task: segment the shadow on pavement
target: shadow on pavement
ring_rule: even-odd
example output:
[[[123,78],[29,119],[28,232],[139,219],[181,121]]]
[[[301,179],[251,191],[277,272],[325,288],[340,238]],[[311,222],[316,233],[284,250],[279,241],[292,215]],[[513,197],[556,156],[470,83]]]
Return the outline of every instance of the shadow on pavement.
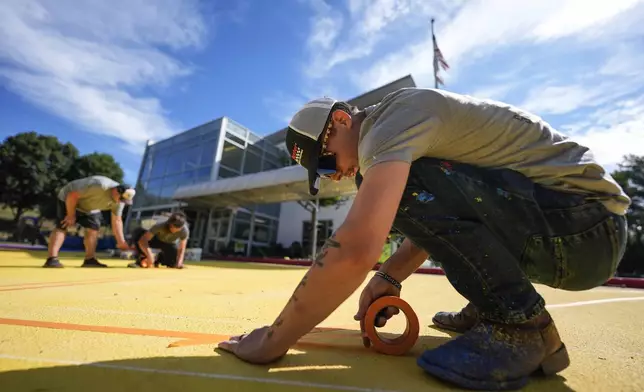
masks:
[[[35,363],[31,357],[26,365],[47,367],[6,371],[0,374],[0,383],[5,391],[52,391],[85,392],[89,390],[111,392],[115,390],[126,391],[235,391],[261,392],[266,391],[325,391],[340,390],[367,391],[375,389],[393,391],[455,391],[460,389],[426,375],[415,363],[415,357],[390,357],[371,355],[350,355],[317,349],[290,355],[271,365],[249,365],[227,353],[209,356],[173,356],[130,359],[77,364],[58,357],[58,363],[49,363],[43,358],[43,363]],[[533,379],[524,390],[529,391],[571,392],[563,377],[558,376],[547,379]]]

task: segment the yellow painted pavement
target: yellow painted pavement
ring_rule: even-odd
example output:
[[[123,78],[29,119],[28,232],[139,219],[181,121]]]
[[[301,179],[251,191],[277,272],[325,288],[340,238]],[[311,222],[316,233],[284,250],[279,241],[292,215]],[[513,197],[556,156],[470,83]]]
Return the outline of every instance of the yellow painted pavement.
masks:
[[[424,350],[445,343],[451,336],[430,327],[432,314],[441,310],[459,310],[465,303],[443,276],[414,275],[404,283],[402,298],[411,304],[421,320],[421,337],[413,351],[407,357],[388,357],[363,348],[353,316],[357,306],[358,291],[280,362],[269,366],[248,365],[229,355],[214,350],[217,341],[272,322],[305,272],[307,268],[224,262],[191,263],[186,270],[158,269],[128,269],[126,260],[102,258],[111,268],[103,269],[81,269],[81,254],[63,254],[64,269],[42,269],[45,252],[0,251],[0,391],[180,391],[325,391],[348,390],[444,391],[457,390],[424,374],[415,364],[415,357]],[[547,301],[571,356],[572,365],[557,377],[531,380],[525,391],[644,391],[644,290],[602,287],[586,292],[565,292],[537,286]],[[404,327],[404,316],[398,316],[382,332],[401,333]],[[195,339],[195,344],[169,348],[172,343]]]

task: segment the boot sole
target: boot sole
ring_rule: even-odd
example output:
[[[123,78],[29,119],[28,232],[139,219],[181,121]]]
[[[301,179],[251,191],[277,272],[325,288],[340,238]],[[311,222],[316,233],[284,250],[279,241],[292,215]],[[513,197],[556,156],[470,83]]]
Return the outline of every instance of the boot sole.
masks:
[[[489,380],[471,379],[445,368],[425,362],[421,355],[417,360],[417,365],[429,374],[442,380],[450,382],[460,387],[475,390],[515,390],[523,388],[529,382],[529,376],[526,376],[501,382]],[[553,375],[566,369],[570,364],[569,356],[565,344],[562,343],[562,346],[554,353],[543,360],[538,369],[533,372],[533,375],[541,374],[547,376]]]
[[[432,323],[437,327],[441,329],[447,330],[459,333],[464,333],[471,329],[474,325],[474,324],[465,328],[460,328],[452,326],[453,325],[444,324],[440,322],[435,318],[432,318]]]

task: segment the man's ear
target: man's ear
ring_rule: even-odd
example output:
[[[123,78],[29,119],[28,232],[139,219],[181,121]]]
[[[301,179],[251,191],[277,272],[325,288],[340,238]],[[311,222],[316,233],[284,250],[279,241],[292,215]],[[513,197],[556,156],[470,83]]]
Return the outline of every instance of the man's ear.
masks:
[[[344,126],[348,128],[351,128],[352,122],[351,116],[347,113],[345,111],[341,110],[337,109],[339,110],[335,110],[332,114],[332,119],[334,123],[335,124],[339,124]]]

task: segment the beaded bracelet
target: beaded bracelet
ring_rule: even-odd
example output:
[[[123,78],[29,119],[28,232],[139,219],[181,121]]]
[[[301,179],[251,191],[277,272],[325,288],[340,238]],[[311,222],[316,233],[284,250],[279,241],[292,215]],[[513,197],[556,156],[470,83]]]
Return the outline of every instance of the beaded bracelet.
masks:
[[[382,271],[377,271],[375,275],[376,275],[386,280],[390,283],[396,287],[400,290],[402,289],[402,285],[388,274]]]

